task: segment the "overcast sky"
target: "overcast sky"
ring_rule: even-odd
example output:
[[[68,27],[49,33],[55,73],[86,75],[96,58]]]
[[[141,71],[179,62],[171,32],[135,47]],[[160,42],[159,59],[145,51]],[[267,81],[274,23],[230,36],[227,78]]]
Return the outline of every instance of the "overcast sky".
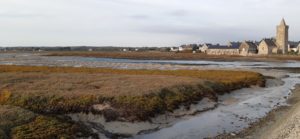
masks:
[[[77,46],[82,45],[105,46],[169,46],[187,43],[202,43],[206,42],[221,43],[227,43],[228,41],[259,40],[265,37],[271,37],[275,36],[276,26],[280,21],[284,17],[290,26],[290,40],[300,40],[300,20],[299,16],[300,10],[300,0],[0,0],[0,46],[58,46],[73,45]]]

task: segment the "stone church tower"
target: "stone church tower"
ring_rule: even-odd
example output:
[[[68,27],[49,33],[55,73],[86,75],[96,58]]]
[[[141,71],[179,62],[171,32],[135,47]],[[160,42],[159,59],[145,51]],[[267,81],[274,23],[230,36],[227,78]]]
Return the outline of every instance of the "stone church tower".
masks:
[[[287,25],[286,24],[284,19],[283,18],[280,24],[280,25],[277,26],[277,30],[276,43],[278,50],[278,52],[284,54],[288,52],[288,34],[289,26]]]

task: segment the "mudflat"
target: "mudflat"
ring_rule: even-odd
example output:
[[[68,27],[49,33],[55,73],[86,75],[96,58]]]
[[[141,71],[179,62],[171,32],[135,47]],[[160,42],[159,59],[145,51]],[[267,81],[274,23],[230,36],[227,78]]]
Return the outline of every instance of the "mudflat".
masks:
[[[178,53],[174,52],[161,52],[157,51],[143,52],[81,52],[83,51],[79,52],[73,51],[75,52],[57,52],[41,53],[42,55],[51,56],[75,56],[88,57],[109,58],[133,59],[140,60],[204,60],[225,61],[280,61],[291,60],[295,60],[299,61],[300,60],[300,56],[296,55],[271,55],[263,56],[261,55],[246,57],[238,55],[209,55],[202,53],[197,53],[193,54],[192,52],[182,52]]]
[[[257,135],[261,139],[296,139],[300,138],[300,85],[298,85],[293,91],[293,95],[291,99],[289,100],[291,105],[289,108],[286,108],[285,112],[281,114],[278,115],[280,116],[274,116],[273,123],[269,124],[265,124],[268,125],[263,133]]]
[[[230,134],[222,135],[215,138],[220,139],[218,138],[227,139],[296,139],[300,138],[300,85],[297,85],[294,90],[293,89],[292,94],[288,100],[289,104],[289,106],[283,106],[273,110],[269,112],[267,116],[252,124],[249,128],[245,129],[237,134]]]

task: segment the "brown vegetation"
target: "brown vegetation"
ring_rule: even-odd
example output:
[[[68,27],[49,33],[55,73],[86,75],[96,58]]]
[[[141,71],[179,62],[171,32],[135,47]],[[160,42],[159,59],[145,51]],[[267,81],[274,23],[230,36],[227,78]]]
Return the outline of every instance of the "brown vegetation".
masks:
[[[28,138],[32,139],[49,138],[67,138],[84,137],[93,136],[93,134],[82,125],[77,124],[67,119],[63,119],[55,117],[44,116],[36,114],[28,110],[17,107],[5,105],[0,105],[0,139],[10,139],[8,138],[16,139],[21,139]]]
[[[172,111],[182,105],[188,106],[206,97],[216,100],[218,94],[222,94],[237,89],[254,85],[264,86],[264,77],[260,74],[252,72],[240,71],[220,71],[212,70],[208,71],[186,70],[163,71],[159,70],[125,70],[96,68],[46,67],[16,66],[0,66],[0,104],[19,106],[42,114],[62,114],[76,112],[90,112],[102,114],[109,120],[147,120],[157,114]],[[103,110],[94,109],[93,106],[98,104],[110,104],[110,108]]]
[[[4,105],[0,105],[0,137],[1,139],[5,139],[9,138],[9,135],[11,128],[27,123],[35,117],[35,114],[27,110],[26,110],[16,107]]]
[[[215,81],[225,83],[245,82],[249,82],[253,84],[255,84],[258,82],[252,82],[253,80],[257,81],[257,77],[261,77],[262,75],[258,73],[246,71],[239,71],[217,70],[125,70],[119,69],[97,68],[85,68],[61,67],[31,66],[14,66],[0,65],[0,73],[15,72],[23,73],[26,72],[36,72],[48,74],[49,73],[88,73],[90,74],[95,73],[99,74],[100,73],[106,74],[129,75],[154,75],[175,76],[190,77],[197,78],[205,80]]]
[[[235,55],[209,55],[202,53],[198,53],[194,54],[190,53],[186,53],[166,52],[83,52],[80,51],[76,52],[54,52],[49,54],[45,54],[45,55],[50,56],[74,56],[89,57],[110,58],[118,58],[133,59],[137,59],[158,60],[210,60],[231,61],[253,61],[284,60],[300,60],[300,56],[294,55],[280,55],[256,56],[246,57]]]
[[[40,138],[43,139],[51,139],[49,138],[58,139],[70,139],[82,136],[82,135],[86,135],[86,137],[89,137],[90,133],[86,130],[78,125],[72,122],[67,122],[64,120],[51,117],[39,116],[37,116],[33,121],[23,125],[13,128],[11,134],[11,138],[14,139],[27,139],[25,138],[36,139]]]

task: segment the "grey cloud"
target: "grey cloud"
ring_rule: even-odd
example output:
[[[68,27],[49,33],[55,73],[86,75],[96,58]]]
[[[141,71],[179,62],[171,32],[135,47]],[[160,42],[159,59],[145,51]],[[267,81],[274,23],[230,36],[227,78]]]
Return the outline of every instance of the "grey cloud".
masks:
[[[180,9],[182,10],[175,10],[171,12],[170,13],[171,16],[175,16],[179,17],[186,16],[188,15],[188,11],[186,10]]]
[[[128,16],[131,18],[140,20],[149,19],[150,17],[151,16],[141,14],[137,14],[137,15]]]
[[[262,38],[258,37],[256,37],[260,34],[258,30],[244,29],[245,28],[235,27],[221,27],[223,28],[217,27],[208,27],[204,28],[190,27],[169,26],[168,26],[147,26],[149,27],[140,28],[140,31],[157,34],[175,34],[183,36],[189,36],[205,42],[223,43],[231,40],[233,41],[254,40],[258,40]],[[263,33],[260,35],[263,36]]]
[[[0,17],[9,18],[26,18],[31,17],[29,18],[36,17],[48,17],[48,15],[37,14],[33,13],[0,13]]]
[[[45,45],[76,44],[71,40],[81,40],[88,43],[83,45],[102,45],[133,44],[137,41],[142,45],[147,45],[152,42],[161,43],[161,45],[173,45],[187,41],[192,42],[216,42],[223,43],[232,40],[237,40],[254,39],[258,40],[264,37],[272,37],[275,33],[276,26],[280,21],[282,17],[286,17],[286,21],[290,26],[290,34],[291,40],[299,40],[300,24],[300,19],[298,17],[300,0],[209,0],[146,0],[72,0],[42,0],[2,0],[0,3],[0,26],[5,27],[0,30],[0,45],[18,45],[24,42],[28,45],[40,42]],[[36,39],[42,36],[42,38]]]

